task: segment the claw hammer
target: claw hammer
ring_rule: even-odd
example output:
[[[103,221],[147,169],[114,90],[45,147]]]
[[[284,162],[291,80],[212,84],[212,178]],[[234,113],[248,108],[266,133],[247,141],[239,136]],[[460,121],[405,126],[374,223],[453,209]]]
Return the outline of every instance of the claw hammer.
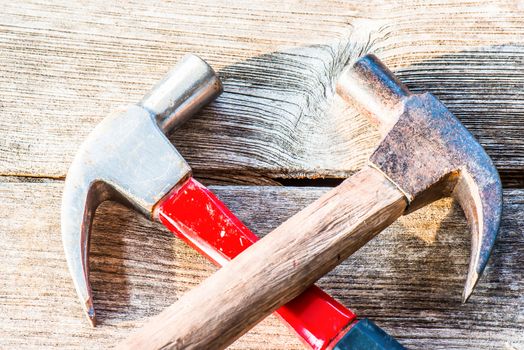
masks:
[[[106,200],[116,200],[136,209],[149,218],[160,221],[171,231],[220,267],[259,239],[217,199],[214,194],[191,177],[191,169],[164,134],[179,126],[198,110],[218,96],[222,90],[221,84],[213,69],[197,56],[188,55],[135,106],[131,106],[123,112],[106,117],[91,133],[81,146],[67,174],[63,196],[61,215],[62,236],[66,257],[76,290],[88,320],[94,327],[96,318],[89,278],[89,239],[93,217],[99,204]],[[277,313],[301,339],[307,345],[313,349],[323,349],[339,344],[353,344],[356,350],[357,337],[361,345],[358,349],[366,349],[368,345],[390,344],[391,349],[401,349],[400,345],[369,320],[356,320],[355,314],[317,287],[312,286],[299,296],[280,308]]]
[[[472,238],[470,263],[462,298],[464,302],[469,298],[487,263],[499,229],[502,204],[502,190],[499,176],[491,160],[482,147],[460,122],[438,99],[429,93],[414,95],[372,54],[360,59],[342,73],[337,88],[339,94],[358,105],[361,110],[380,126],[383,138],[363,169],[289,219],[276,229],[240,254],[232,261],[185,295],[120,344],[119,349],[221,349],[226,347],[274,310],[297,296],[402,215],[407,214],[445,196],[453,196],[461,205],[471,228]]]

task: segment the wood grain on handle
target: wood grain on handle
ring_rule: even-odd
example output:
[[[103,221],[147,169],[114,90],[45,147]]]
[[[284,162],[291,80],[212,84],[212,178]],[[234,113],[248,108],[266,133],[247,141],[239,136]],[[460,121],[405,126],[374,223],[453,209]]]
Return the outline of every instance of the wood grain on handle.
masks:
[[[295,297],[371,239],[379,232],[398,218],[404,211],[406,204],[403,194],[377,170],[366,167],[292,217],[188,293],[119,345],[119,349],[216,349],[225,348],[266,316]]]

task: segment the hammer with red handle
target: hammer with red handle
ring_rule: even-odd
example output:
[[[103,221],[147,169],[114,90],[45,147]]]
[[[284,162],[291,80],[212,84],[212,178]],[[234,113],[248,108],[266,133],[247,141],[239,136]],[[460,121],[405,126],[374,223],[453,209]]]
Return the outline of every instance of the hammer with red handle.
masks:
[[[137,209],[149,218],[161,221],[166,227],[220,267],[256,241],[257,237],[245,226],[208,190],[192,178],[190,168],[164,134],[180,125],[199,109],[219,95],[222,88],[217,76],[207,64],[196,56],[188,55],[136,106],[129,107],[125,112],[113,115],[103,120],[88,137],[79,150],[68,172],[63,195],[62,212],[62,234],[65,252],[76,290],[89,321],[94,327],[96,318],[88,276],[89,238],[92,220],[98,204],[106,200],[117,200]],[[401,348],[396,342],[368,320],[357,321],[353,313],[317,287],[313,286],[276,312],[312,349],[323,349],[334,346],[341,337],[347,342],[355,344],[367,339],[375,344],[389,344],[390,348]]]
[[[381,125],[383,138],[364,168],[291,218],[186,294],[122,343],[119,348],[133,349],[220,349],[227,346],[274,310],[298,295],[402,215],[409,213],[445,196],[453,196],[460,203],[470,224],[472,235],[470,264],[463,295],[464,302],[468,299],[486,265],[499,229],[502,204],[502,190],[499,176],[491,160],[482,147],[460,122],[431,94],[412,95],[375,56],[369,55],[360,59],[342,73],[336,90],[344,97],[355,102],[364,112]]]

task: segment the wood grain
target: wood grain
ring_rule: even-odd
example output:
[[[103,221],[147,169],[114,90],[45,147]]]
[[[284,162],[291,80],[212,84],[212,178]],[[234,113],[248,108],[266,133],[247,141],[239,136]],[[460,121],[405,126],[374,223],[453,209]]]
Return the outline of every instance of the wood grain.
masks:
[[[160,226],[151,223],[129,210],[116,204],[106,203],[98,210],[92,238],[91,277],[100,324],[95,330],[87,325],[67,270],[59,232],[59,209],[62,184],[58,182],[45,183],[0,183],[0,194],[0,267],[0,348],[41,349],[56,347],[101,349],[112,345],[143,324],[146,318],[158,313],[213,272],[214,268]],[[411,349],[427,349],[429,343],[433,349],[524,349],[524,315],[522,310],[524,291],[522,259],[524,252],[524,190],[506,190],[503,221],[500,236],[485,274],[469,303],[461,306],[460,299],[469,257],[469,232],[461,211],[449,200],[440,201],[423,210],[402,218],[328,275],[319,281],[320,286],[363,317],[369,317]],[[254,232],[267,233],[293,214],[325,193],[328,189],[242,186],[220,186],[211,188]],[[232,349],[303,349],[297,339],[275,317],[271,316],[233,345]]]
[[[375,52],[415,93],[427,90],[438,96],[480,140],[495,161],[507,185],[523,187],[524,181],[524,38],[524,7],[519,1],[509,0],[495,3],[451,1],[427,2],[397,1],[393,2],[287,1],[284,7],[280,1],[192,1],[110,3],[100,0],[87,3],[26,1],[0,3],[0,102],[0,175],[63,178],[80,142],[101,119],[120,105],[136,102],[185,52],[200,54],[217,69],[225,83],[225,94],[171,138],[201,178],[209,176],[263,184],[279,178],[347,177],[361,167],[378,140],[378,134],[351,108],[334,96],[333,88],[336,77],[347,61],[365,52]]]
[[[375,52],[415,93],[427,90],[437,95],[481,141],[501,172],[506,190],[503,229],[488,270],[470,304],[458,304],[469,253],[469,238],[462,213],[445,200],[402,220],[321,281],[320,285],[363,316],[369,316],[410,348],[461,349],[524,349],[523,283],[524,127],[524,7],[521,1],[353,1],[187,1],[60,1],[25,0],[0,4],[0,209],[0,348],[107,348],[167,306],[213,271],[212,267],[164,231],[118,205],[105,204],[99,212],[93,239],[92,278],[101,326],[91,331],[85,324],[65,266],[60,239],[58,214],[62,179],[81,141],[104,116],[121,105],[136,102],[185,52],[197,53],[212,64],[225,82],[225,94],[171,137],[198,175],[209,183],[294,184],[296,178],[315,179],[322,177],[341,179],[359,169],[378,141],[378,134],[365,120],[333,94],[334,82],[344,63],[365,52]],[[252,187],[216,187],[223,199],[257,232],[268,232],[322,193],[325,189]],[[272,316],[232,346],[239,349],[299,349],[302,345]]]

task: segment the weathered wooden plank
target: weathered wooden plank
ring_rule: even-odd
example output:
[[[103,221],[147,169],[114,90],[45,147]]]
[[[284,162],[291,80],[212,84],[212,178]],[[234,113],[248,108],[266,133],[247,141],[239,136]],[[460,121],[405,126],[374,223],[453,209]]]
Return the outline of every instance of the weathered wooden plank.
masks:
[[[62,183],[12,183],[0,183],[0,276],[0,348],[42,349],[57,346],[63,348],[106,348],[143,323],[146,317],[157,313],[212,272],[214,268],[163,229],[121,206],[107,202],[100,208],[96,219],[92,238],[91,279],[94,289],[97,310],[101,323],[96,329],[90,329],[84,319],[66,268],[59,231],[59,208]],[[463,306],[459,302],[469,256],[469,235],[462,212],[448,200],[444,200],[400,220],[320,281],[320,285],[360,315],[370,317],[411,349],[522,349],[524,345],[524,291],[522,259],[524,252],[524,190],[506,190],[502,231],[487,270],[470,302]],[[327,189],[274,187],[219,186],[212,189],[256,232],[267,233],[289,216],[324,193]],[[301,344],[272,316],[234,344],[233,349],[301,349]]]
[[[439,96],[479,139],[494,159],[507,184],[522,185],[524,157],[524,34],[524,7],[511,0],[495,4],[473,1],[466,5],[462,1],[428,2],[397,1],[388,5],[381,2],[287,1],[284,7],[280,1],[223,1],[129,2],[111,5],[101,0],[88,3],[23,1],[0,3],[0,110],[0,174],[62,178],[80,142],[101,119],[119,105],[137,101],[186,51],[199,54],[217,68],[225,82],[226,93],[216,102],[174,135],[172,139],[200,176],[225,177],[234,173],[240,181],[250,182],[270,178],[346,176],[360,168],[379,138],[365,120],[333,96],[334,80],[346,62],[364,52],[375,52],[415,91],[429,90]]]

